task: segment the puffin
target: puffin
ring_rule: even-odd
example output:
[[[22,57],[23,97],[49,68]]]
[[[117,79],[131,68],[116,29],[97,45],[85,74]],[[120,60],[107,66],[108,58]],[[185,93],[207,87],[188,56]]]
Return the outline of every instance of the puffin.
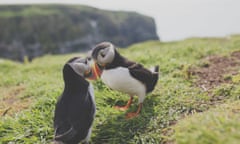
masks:
[[[109,87],[114,90],[120,91],[120,92],[128,94],[130,98],[125,106],[115,106],[115,108],[124,111],[128,109],[132,103],[134,96],[138,96],[138,106],[137,111],[133,112],[126,113],[126,119],[130,119],[138,116],[141,111],[143,104],[143,102],[147,94],[153,91],[156,85],[159,78],[159,66],[154,66],[151,70],[144,68],[143,65],[133,61],[131,61],[126,58],[119,53],[114,45],[110,42],[101,42],[94,47],[91,54],[94,64],[92,64],[92,68],[95,73],[96,77],[100,77],[103,82]]]
[[[84,143],[88,143],[90,138],[92,125],[94,120],[96,108],[94,97],[94,90],[92,85],[85,78],[91,76],[91,68],[88,59],[79,57],[73,57],[64,65],[63,69],[64,89],[62,93],[58,98],[57,102],[55,106],[54,117],[54,144],[77,144],[81,142]]]

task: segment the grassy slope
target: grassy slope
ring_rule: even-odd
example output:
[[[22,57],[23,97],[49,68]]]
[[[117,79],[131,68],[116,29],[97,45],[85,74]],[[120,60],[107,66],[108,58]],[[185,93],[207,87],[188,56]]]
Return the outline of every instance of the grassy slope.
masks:
[[[235,102],[228,102],[224,104],[222,104],[203,113],[196,114],[185,119],[181,121],[180,122],[179,124],[175,126],[176,132],[175,136],[177,140],[177,143],[183,144],[187,143],[204,144],[212,144],[210,143],[219,144],[219,143],[226,144],[238,144],[240,140],[240,122],[239,124],[240,118],[240,102],[239,100]]]
[[[227,116],[223,113],[229,112],[229,109],[222,108],[219,110],[211,110],[212,106],[208,104],[210,98],[208,95],[192,85],[192,80],[187,79],[186,74],[186,69],[191,65],[200,65],[200,58],[213,54],[227,55],[231,52],[240,48],[240,36],[235,36],[228,39],[221,38],[217,39],[190,39],[180,42],[162,43],[155,41],[137,44],[132,46],[128,49],[120,50],[122,54],[149,67],[156,64],[160,65],[161,75],[157,86],[154,92],[148,95],[145,100],[143,109],[140,117],[130,120],[124,120],[125,112],[120,112],[111,107],[117,104],[125,104],[128,99],[128,96],[111,90],[104,86],[101,81],[94,82],[97,112],[91,139],[93,143],[109,143],[113,144],[126,143],[160,143],[174,139],[180,143],[191,143],[197,141],[201,142],[215,143],[217,138],[228,137],[228,142],[235,143],[240,139],[235,134],[229,133],[221,133],[221,131],[232,131],[231,126],[234,126],[233,131],[240,131],[238,111],[231,114],[234,118],[229,121],[223,119]],[[0,106],[2,114],[6,109],[11,108],[6,116],[0,118],[0,143],[6,143],[11,141],[19,143],[50,143],[53,135],[52,122],[53,113],[57,97],[59,96],[63,88],[62,74],[61,70],[63,65],[68,59],[78,54],[55,56],[45,56],[35,60],[31,63],[27,64],[19,64],[4,60],[0,60],[0,79]],[[216,95],[222,92],[228,91],[225,97],[226,105],[230,105],[239,98],[240,90],[240,85],[237,83],[226,87],[220,86],[216,91]],[[189,118],[186,116],[196,111],[207,111],[210,107],[210,111],[200,114],[194,114]],[[136,109],[137,98],[135,98],[135,102],[128,111],[132,111]],[[207,137],[204,135],[197,137],[198,132],[208,135],[212,131],[216,133]],[[223,121],[224,125],[215,120],[215,116]],[[181,121],[176,126],[172,126],[177,120]],[[233,103],[237,107],[239,107],[239,101]],[[172,129],[176,130],[175,134],[170,133]],[[27,106],[28,108],[19,112],[19,110]],[[198,123],[198,119],[204,120],[202,123]],[[224,143],[224,141],[216,141],[219,143]],[[219,114],[214,111],[220,111]],[[215,139],[211,139],[212,135]]]

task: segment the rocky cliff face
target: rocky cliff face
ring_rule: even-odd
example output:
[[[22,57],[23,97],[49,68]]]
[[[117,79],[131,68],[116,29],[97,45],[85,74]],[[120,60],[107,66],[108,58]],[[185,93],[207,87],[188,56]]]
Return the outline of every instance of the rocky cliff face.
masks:
[[[0,6],[0,57],[2,57],[22,61],[25,56],[31,59],[38,56],[48,53],[54,54],[63,53],[77,52],[89,50],[95,44],[102,41],[110,41],[120,47],[125,47],[134,43],[149,40],[157,40],[159,39],[156,33],[156,28],[154,20],[150,17],[145,16],[132,12],[125,12],[107,11],[84,6],[73,6],[51,5],[27,5],[25,6]]]

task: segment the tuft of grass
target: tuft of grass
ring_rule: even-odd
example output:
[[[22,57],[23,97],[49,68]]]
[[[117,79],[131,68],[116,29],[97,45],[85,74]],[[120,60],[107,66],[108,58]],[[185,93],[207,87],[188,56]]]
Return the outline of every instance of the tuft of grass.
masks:
[[[240,74],[238,74],[233,76],[232,75],[231,79],[233,83],[239,83],[240,81]]]

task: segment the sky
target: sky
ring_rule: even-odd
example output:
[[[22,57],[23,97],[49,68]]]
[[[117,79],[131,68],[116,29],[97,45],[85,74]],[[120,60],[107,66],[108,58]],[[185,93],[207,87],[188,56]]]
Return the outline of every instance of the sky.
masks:
[[[61,4],[81,4],[96,7],[102,9],[112,10],[131,11],[135,11],[142,14],[153,17],[155,20],[157,28],[157,33],[159,36],[161,41],[173,41],[180,40],[192,37],[226,37],[232,34],[240,34],[240,0],[68,0],[64,1],[58,0],[0,0],[0,4],[28,4],[43,3],[50,4],[48,3]]]

